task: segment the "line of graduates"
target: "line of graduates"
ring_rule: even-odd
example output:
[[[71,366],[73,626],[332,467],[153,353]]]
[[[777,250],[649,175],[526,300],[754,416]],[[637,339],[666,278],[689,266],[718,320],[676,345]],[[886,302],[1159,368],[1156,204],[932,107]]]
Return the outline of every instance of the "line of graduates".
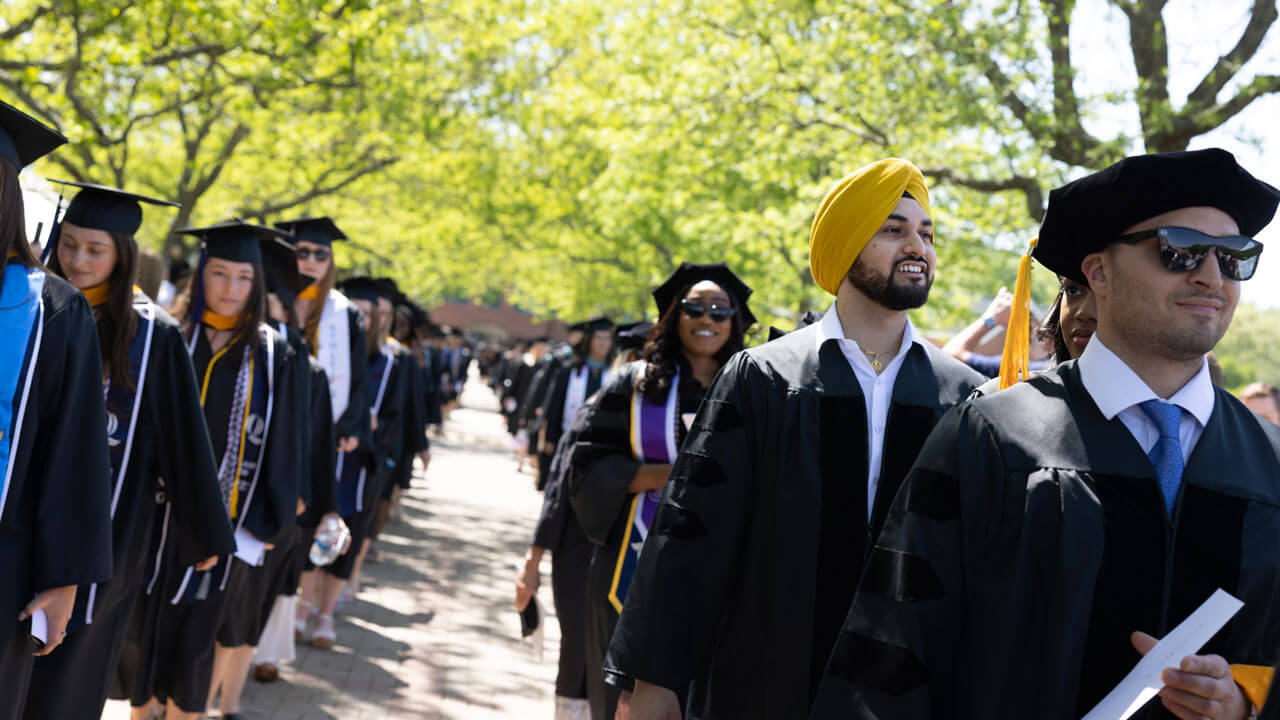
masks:
[[[543,511],[516,587],[516,608],[525,608],[537,586],[540,557],[551,552],[553,593],[562,636],[555,717],[641,720],[778,718],[1080,718],[1097,705],[1153,646],[1220,587],[1244,602],[1243,609],[1196,654],[1171,660],[1158,696],[1132,717],[1241,719],[1280,713],[1280,702],[1265,703],[1280,650],[1280,431],[1211,381],[1206,357],[1230,325],[1242,282],[1253,276],[1263,247],[1253,237],[1275,217],[1280,191],[1246,172],[1226,150],[1211,149],[1129,157],[1053,191],[1039,237],[1022,261],[1000,378],[989,381],[924,339],[907,314],[926,303],[936,271],[935,216],[923,175],[911,162],[889,158],[852,171],[828,192],[815,214],[809,238],[812,277],[835,301],[790,333],[771,333],[770,343],[741,351],[741,332],[752,323],[748,288],[722,265],[682,265],[654,294],[659,319],[638,360],[615,371],[562,427],[557,447],[537,443],[546,480]],[[1039,333],[1055,350],[1051,367],[1029,373],[1029,277],[1033,260],[1058,273],[1061,289]],[[556,393],[576,386],[525,379],[525,394],[546,393],[509,426],[515,431],[557,407]],[[572,377],[581,353],[545,359],[546,373]]]
[[[338,291],[331,243],[346,238],[329,218],[306,218],[267,227],[236,221],[182,231],[200,242],[200,258],[188,286],[167,312],[135,287],[142,205],[173,205],[116,188],[68,181],[76,194],[56,220],[42,262],[27,243],[19,171],[66,142],[57,132],[0,102],[0,248],[7,256],[0,296],[0,449],[0,573],[0,608],[14,620],[0,626],[0,718],[82,719],[100,717],[108,695],[132,701],[134,718],[197,718],[218,705],[224,718],[239,718],[241,694],[259,643],[272,645],[258,671],[292,655],[296,629],[322,648],[334,643],[333,612],[344,586],[358,584],[358,567],[412,473],[415,457],[426,464],[435,382],[427,350],[431,326],[425,314],[386,279],[352,278]],[[336,561],[319,569],[309,564],[316,528],[345,524],[352,541]]]

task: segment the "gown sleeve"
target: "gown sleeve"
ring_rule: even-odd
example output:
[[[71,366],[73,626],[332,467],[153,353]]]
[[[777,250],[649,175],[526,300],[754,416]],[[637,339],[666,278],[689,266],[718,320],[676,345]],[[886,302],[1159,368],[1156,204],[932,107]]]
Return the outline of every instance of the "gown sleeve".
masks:
[[[180,567],[193,565],[211,556],[231,554],[235,549],[233,531],[223,504],[216,472],[216,464],[201,405],[193,368],[178,328],[157,325],[153,357],[156,373],[144,392],[159,436],[157,465],[158,475],[165,480],[166,493],[174,512],[173,527],[177,534],[177,553]]]
[[[312,500],[307,513],[311,525],[316,525],[324,514],[338,510],[336,472],[337,440],[335,434],[327,376],[323,369],[313,365],[309,376],[311,404],[310,408],[311,416],[308,421],[310,425],[310,462],[309,469],[311,476]]]
[[[352,308],[349,314],[350,361],[351,381],[347,407],[336,423],[337,438],[358,437],[362,445],[369,446],[372,442],[372,435],[370,427],[370,415],[371,399],[368,384],[368,369],[366,335],[360,325],[360,310]]]
[[[291,347],[282,338],[274,337],[270,342],[275,342],[274,395],[271,425],[268,432],[262,467],[255,492],[244,527],[260,540],[269,542],[295,524],[300,470],[295,458],[301,438],[298,424],[297,391]]]
[[[971,630],[966,621],[966,575],[980,565],[985,539],[998,532],[1000,495],[987,485],[1004,474],[1000,450],[986,419],[970,405],[962,405],[945,415],[932,432],[897,495],[875,548],[871,553],[851,609],[837,641],[814,702],[812,718],[846,718],[857,708],[857,718],[939,718],[947,716],[950,708],[963,707],[963,673],[930,673],[929,668],[962,668]]]
[[[641,464],[633,455],[630,445],[630,406],[634,383],[635,367],[630,367],[612,376],[592,402],[587,404],[577,439],[570,448],[562,483],[585,534],[593,543],[606,546],[611,530],[628,497],[628,488]]]
[[[745,352],[731,358],[711,386],[677,458],[643,550],[604,664],[606,671],[681,692],[708,663],[730,589],[736,586],[748,500],[755,484],[752,459],[754,418],[760,413],[743,389],[758,372]]]
[[[41,350],[35,372],[40,384],[33,390],[29,412],[39,412],[34,442],[28,449],[28,475],[23,482],[35,490],[38,499],[34,522],[32,586],[36,592],[58,587],[106,581],[112,577],[111,478],[110,461],[106,438],[106,413],[102,389],[102,372],[96,328],[88,302],[76,292],[60,308],[51,308],[49,285],[57,279],[49,276],[45,287],[46,314]]]
[[[593,407],[604,394],[598,393],[586,401],[583,407],[579,409],[574,421],[568,431],[561,437],[550,470],[550,477],[544,489],[544,500],[531,545],[555,552],[559,548],[569,522],[573,522],[573,512],[568,496],[565,477],[572,454],[572,449],[581,435]]]
[[[295,343],[297,333],[290,328],[290,345],[294,348],[293,363],[293,373],[296,401],[294,405],[296,410],[295,421],[298,431],[299,440],[296,453],[299,471],[299,497],[308,509],[313,503],[313,484],[311,466],[313,455],[311,425],[310,421],[312,396],[310,391],[311,375],[311,366],[310,357],[305,344]]]
[[[553,376],[544,403],[542,417],[545,424],[545,441],[553,447],[558,443],[563,432],[563,423],[566,404],[566,396],[572,369],[567,366],[561,366]],[[539,453],[544,449],[539,447]]]

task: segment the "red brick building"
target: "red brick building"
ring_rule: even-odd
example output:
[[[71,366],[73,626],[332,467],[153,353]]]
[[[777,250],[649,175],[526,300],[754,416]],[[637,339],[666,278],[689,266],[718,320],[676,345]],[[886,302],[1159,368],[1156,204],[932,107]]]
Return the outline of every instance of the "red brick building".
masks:
[[[448,302],[431,311],[430,316],[433,323],[460,329],[470,335],[480,335],[489,340],[502,341],[525,339],[547,336],[563,340],[567,333],[567,324],[556,320],[537,321],[533,315],[510,305],[504,299],[498,306],[477,305],[473,302]]]

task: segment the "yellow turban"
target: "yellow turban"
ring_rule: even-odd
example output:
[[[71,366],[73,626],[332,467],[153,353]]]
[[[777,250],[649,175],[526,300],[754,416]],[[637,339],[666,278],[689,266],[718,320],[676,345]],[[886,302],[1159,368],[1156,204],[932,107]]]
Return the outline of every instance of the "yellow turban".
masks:
[[[834,295],[856,259],[871,238],[892,212],[905,192],[910,194],[923,208],[926,213],[930,213],[929,197],[922,173],[913,163],[895,158],[888,158],[863,167],[847,175],[828,192],[814,218],[810,235],[810,266],[812,275],[819,286]]]

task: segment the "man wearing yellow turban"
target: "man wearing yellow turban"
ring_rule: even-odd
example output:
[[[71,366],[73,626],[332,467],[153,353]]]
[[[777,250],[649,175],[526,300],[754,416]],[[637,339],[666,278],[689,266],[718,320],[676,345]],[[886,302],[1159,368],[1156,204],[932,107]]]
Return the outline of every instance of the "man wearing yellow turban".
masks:
[[[863,168],[842,179],[821,203],[811,231],[812,274],[837,299],[818,322],[730,359],[709,390],[670,475],[670,486],[649,534],[661,540],[645,543],[605,664],[606,671],[637,680],[629,712],[633,720],[678,717],[680,692],[714,718],[805,718],[872,547],[898,487],[935,422],[951,407],[963,401],[984,378],[925,341],[912,327],[906,311],[926,302],[936,260],[927,191],[919,170],[906,161],[890,159]]]

